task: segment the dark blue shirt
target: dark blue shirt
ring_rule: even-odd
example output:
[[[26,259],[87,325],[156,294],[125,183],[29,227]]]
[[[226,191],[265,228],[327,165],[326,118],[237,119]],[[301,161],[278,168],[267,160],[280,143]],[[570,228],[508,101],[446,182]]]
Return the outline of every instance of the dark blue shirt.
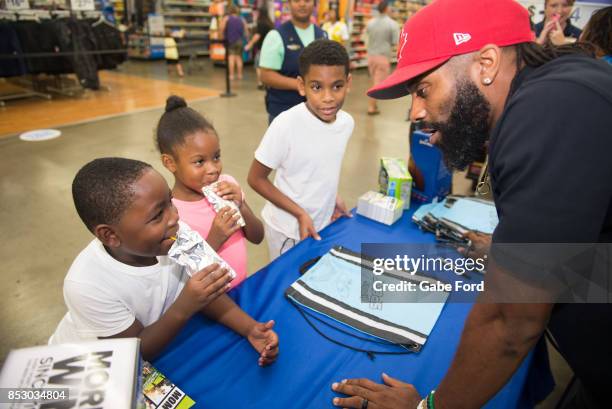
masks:
[[[500,222],[493,235],[493,243],[612,243],[612,163],[610,159],[612,119],[612,67],[600,60],[578,55],[571,55],[558,58],[537,68],[525,68],[516,77],[505,108],[492,133],[489,146],[491,178],[495,200]],[[610,381],[612,377],[612,304],[556,304],[547,327],[554,337],[562,354],[584,386],[598,400],[605,403],[598,407],[609,407]],[[606,273],[611,281],[610,265],[612,261],[608,257]],[[520,254],[515,257],[522,260],[530,255]],[[525,276],[513,270],[523,280]]]

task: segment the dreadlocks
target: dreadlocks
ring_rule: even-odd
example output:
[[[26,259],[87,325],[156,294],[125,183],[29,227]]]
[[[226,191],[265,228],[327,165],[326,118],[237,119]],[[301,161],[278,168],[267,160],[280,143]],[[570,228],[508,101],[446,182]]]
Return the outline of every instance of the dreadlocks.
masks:
[[[524,66],[538,67],[557,58],[567,55],[580,54],[595,57],[594,49],[591,45],[582,43],[577,43],[560,46],[556,46],[548,45],[542,46],[534,42],[519,43],[515,46],[516,54],[517,70],[520,71]]]

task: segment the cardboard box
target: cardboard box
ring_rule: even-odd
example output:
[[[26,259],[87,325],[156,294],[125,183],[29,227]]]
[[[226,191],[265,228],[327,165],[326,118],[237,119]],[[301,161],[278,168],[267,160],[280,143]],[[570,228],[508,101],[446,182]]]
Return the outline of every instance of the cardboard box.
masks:
[[[401,158],[383,157],[380,162],[379,181],[379,191],[384,194],[402,200],[404,204],[404,208],[409,208],[411,195],[412,183],[413,181],[408,169],[406,162]]]

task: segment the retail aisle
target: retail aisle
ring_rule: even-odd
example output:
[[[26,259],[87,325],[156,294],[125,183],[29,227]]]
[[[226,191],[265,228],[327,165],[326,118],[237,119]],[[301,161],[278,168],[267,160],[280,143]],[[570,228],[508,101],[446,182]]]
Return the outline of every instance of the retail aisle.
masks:
[[[219,92],[212,89],[158,79],[145,78],[116,71],[100,71],[101,84],[109,90],[87,91],[80,97],[55,97],[51,100],[33,98],[9,101],[5,107],[0,107],[0,137],[5,137],[33,129],[54,128],[108,117],[136,112],[140,110],[163,107],[167,95],[174,94],[183,95],[189,102],[218,96]],[[9,84],[0,83],[1,93],[9,93],[3,89],[10,88]]]

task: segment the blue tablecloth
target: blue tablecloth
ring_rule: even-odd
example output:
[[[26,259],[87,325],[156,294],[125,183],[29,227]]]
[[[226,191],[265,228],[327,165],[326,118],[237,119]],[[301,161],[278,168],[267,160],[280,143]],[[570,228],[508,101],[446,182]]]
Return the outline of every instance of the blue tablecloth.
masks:
[[[229,294],[245,311],[259,321],[274,319],[280,339],[280,354],[276,363],[263,369],[257,365],[258,354],[253,350],[248,342],[229,330],[198,315],[191,320],[154,365],[196,401],[196,406],[209,409],[222,408],[333,408],[331,383],[347,378],[365,377],[381,382],[380,376],[383,371],[392,376],[413,384],[423,396],[439,384],[451,362],[459,341],[462,329],[471,304],[447,303],[427,342],[420,353],[405,355],[377,355],[373,361],[365,354],[333,344],[316,333],[293,306],[284,298],[284,290],[299,277],[298,269],[301,264],[328,251],[333,245],[341,245],[358,252],[362,243],[427,243],[435,241],[433,235],[419,231],[410,219],[412,208],[395,224],[389,227],[359,216],[350,219],[344,218],[332,224],[321,233],[322,241],[305,240],[244,282]],[[530,408],[550,392],[554,384],[549,368],[545,345],[541,341],[508,383],[486,407],[491,408]],[[381,350],[379,346],[321,327],[323,331],[336,339],[360,348]],[[390,351],[395,347],[381,347]]]

